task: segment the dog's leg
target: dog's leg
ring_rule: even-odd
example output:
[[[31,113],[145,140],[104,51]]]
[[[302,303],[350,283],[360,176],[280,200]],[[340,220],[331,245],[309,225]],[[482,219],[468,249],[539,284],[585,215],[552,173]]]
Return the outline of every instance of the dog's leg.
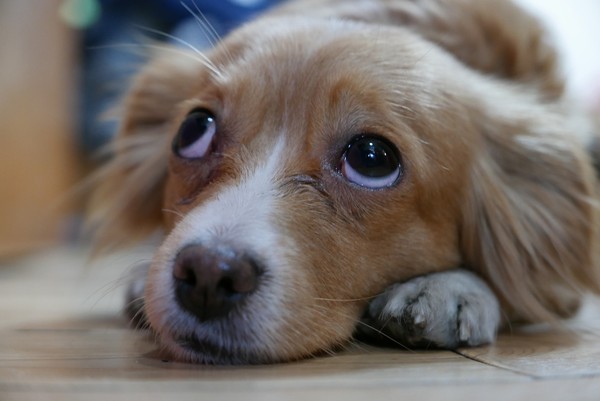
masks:
[[[500,321],[500,310],[498,301],[490,288],[480,278],[468,271],[460,269],[451,271],[432,274],[415,278],[403,283],[393,285],[370,303],[358,328],[360,337],[369,340],[379,340],[396,342],[409,347],[432,347],[451,349],[461,346],[475,346],[492,342],[495,338]]]
[[[148,328],[147,318],[146,317],[144,297],[146,279],[150,263],[137,265],[133,271],[132,271],[125,297],[125,303],[124,312],[129,321],[130,325],[134,328],[139,329],[143,329]]]

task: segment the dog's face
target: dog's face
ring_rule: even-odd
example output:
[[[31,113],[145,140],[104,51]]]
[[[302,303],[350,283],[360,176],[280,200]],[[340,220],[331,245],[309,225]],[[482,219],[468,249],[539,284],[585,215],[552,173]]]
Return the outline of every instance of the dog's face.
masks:
[[[446,98],[421,63],[429,49],[414,43],[414,38],[346,23],[317,23],[299,20],[283,21],[264,29],[265,23],[249,26],[226,41],[210,55],[211,67],[202,66],[185,78],[190,92],[176,105],[163,105],[177,110],[170,124],[170,153],[164,205],[168,237],[158,251],[147,282],[146,303],[149,320],[167,348],[179,358],[211,362],[259,362],[299,358],[335,346],[349,339],[366,301],[394,281],[458,265],[458,204],[469,157],[464,141],[467,123],[456,118],[454,124],[464,138],[458,141],[437,114],[461,114],[447,107],[462,107]]]
[[[146,282],[146,316],[164,346],[176,359],[209,363],[257,363],[292,360],[332,349],[349,340],[367,302],[391,284],[418,275],[468,265],[489,281],[509,312],[533,320],[555,313],[560,314],[567,302],[556,300],[557,288],[577,289],[598,283],[589,267],[594,215],[586,197],[593,192],[594,178],[584,153],[565,133],[570,129],[531,94],[482,76],[430,42],[400,28],[323,19],[264,18],[233,33],[207,55],[174,53],[151,63],[138,77],[127,99],[117,150],[99,199],[111,199],[101,212],[103,235],[117,238],[161,225],[168,236],[157,251]],[[528,44],[523,52],[534,54]]]

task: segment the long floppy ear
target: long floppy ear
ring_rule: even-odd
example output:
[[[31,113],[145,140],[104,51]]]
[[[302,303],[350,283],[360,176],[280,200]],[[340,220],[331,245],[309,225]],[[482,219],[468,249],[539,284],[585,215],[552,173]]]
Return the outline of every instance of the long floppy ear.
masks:
[[[596,203],[597,187],[591,159],[575,135],[581,126],[571,126],[573,120],[561,114],[559,105],[551,106],[540,102],[520,104],[506,100],[502,103],[503,115],[489,115],[491,110],[496,113],[492,101],[479,111],[480,115],[473,119],[481,121],[482,142],[472,168],[470,184],[464,204],[462,230],[462,250],[467,264],[487,279],[501,299],[510,318],[534,322],[551,320],[572,315],[576,310],[583,292],[590,291],[600,293],[600,276],[596,254],[598,212]]]
[[[122,117],[119,130],[111,145],[112,157],[96,174],[93,179],[96,187],[91,198],[88,221],[95,236],[95,244],[99,250],[113,246],[129,245],[141,239],[161,227],[162,221],[162,201],[167,172],[169,151],[168,136],[169,125],[178,104],[188,96],[194,74],[198,74],[197,64],[186,53],[166,52],[157,56],[137,76],[124,100],[121,111]]]

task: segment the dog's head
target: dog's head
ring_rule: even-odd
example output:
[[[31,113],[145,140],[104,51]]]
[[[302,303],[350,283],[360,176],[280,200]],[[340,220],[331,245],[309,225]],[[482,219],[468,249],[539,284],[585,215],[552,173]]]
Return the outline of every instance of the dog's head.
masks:
[[[548,142],[546,150],[533,145],[545,135],[554,136],[556,122],[541,121],[548,116],[535,108],[512,119],[511,113],[524,113],[524,108],[512,103],[512,90],[483,78],[434,45],[404,30],[342,21],[276,18],[253,23],[234,33],[208,54],[169,54],[152,62],[139,76],[128,96],[116,155],[101,193],[108,197],[102,227],[105,236],[120,240],[161,225],[168,235],[156,253],[146,285],[146,311],[151,325],[168,351],[178,359],[214,363],[256,363],[296,359],[339,346],[349,339],[368,300],[393,282],[467,263],[482,269],[484,276],[505,274],[492,271],[505,261],[527,256],[520,269],[529,269],[548,244],[520,247],[530,239],[513,238],[515,224],[526,229],[539,223],[530,199],[552,195],[552,229],[567,231],[560,223],[584,230],[579,234],[565,234],[564,242],[575,238],[585,248],[590,230],[583,218],[590,210],[579,196],[590,191],[578,153],[563,142]],[[524,283],[522,299],[547,307],[543,289],[533,291]],[[566,249],[560,259],[565,263],[586,263],[590,255]],[[540,179],[535,175],[560,164],[561,175]],[[564,206],[584,210],[563,218]],[[563,147],[561,157],[554,157],[556,143]],[[525,130],[523,120],[530,120],[535,128]],[[492,254],[502,260],[483,263]],[[492,241],[500,242],[503,249],[495,249]],[[509,282],[515,273],[499,278]],[[522,221],[524,212],[531,221]]]

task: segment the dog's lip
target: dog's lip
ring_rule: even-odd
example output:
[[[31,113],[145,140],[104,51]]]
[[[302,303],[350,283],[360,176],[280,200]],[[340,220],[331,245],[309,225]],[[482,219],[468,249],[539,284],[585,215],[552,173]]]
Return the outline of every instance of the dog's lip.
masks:
[[[175,343],[180,347],[189,352],[193,352],[193,359],[205,364],[226,365],[233,365],[259,363],[256,361],[253,362],[253,358],[244,358],[243,354],[239,352],[236,352],[222,345],[217,343],[209,338],[201,338],[195,334],[191,334],[175,339]]]

